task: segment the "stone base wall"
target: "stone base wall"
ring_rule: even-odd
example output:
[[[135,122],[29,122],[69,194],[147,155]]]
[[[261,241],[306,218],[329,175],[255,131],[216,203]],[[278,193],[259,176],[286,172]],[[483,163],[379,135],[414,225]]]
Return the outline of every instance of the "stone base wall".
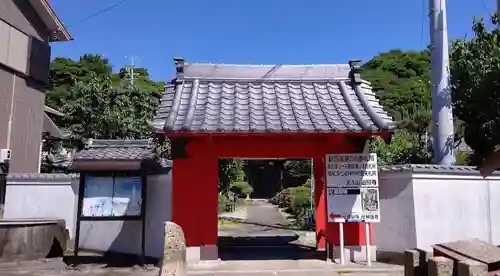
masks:
[[[409,250],[405,250],[404,256],[405,266],[404,268],[405,276],[475,276],[498,275],[493,272],[488,272],[488,266],[484,264],[471,259],[466,259],[461,261],[457,261],[441,256],[433,256],[432,253],[417,249],[413,249]]]
[[[68,237],[68,233],[65,226],[64,220],[45,220],[41,219],[23,220],[5,220],[0,220],[0,261],[8,261],[31,260],[49,257],[61,257],[66,249]]]

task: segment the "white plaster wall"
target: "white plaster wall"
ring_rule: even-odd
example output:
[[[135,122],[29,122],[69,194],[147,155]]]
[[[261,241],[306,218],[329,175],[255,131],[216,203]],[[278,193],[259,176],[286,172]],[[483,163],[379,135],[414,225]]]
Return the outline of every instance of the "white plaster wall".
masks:
[[[411,173],[397,173],[389,174],[379,173],[380,204],[381,222],[371,224],[373,244],[376,245],[378,250],[391,252],[398,251],[402,248],[410,248],[416,246],[416,233],[414,215],[413,194]]]
[[[431,245],[439,243],[471,238],[478,238],[485,241],[491,242],[490,228],[489,202],[488,198],[491,196],[499,198],[500,194],[492,195],[489,194],[488,181],[479,177],[469,176],[458,177],[451,175],[438,175],[424,174],[422,175],[415,175],[413,182],[415,213],[415,218],[417,229],[417,247],[426,250],[431,250]]]
[[[79,179],[55,180],[50,178],[33,176],[33,178],[14,180],[7,183],[4,218],[57,218],[66,220],[66,226],[73,240],[76,229],[76,217]],[[141,254],[141,221],[136,221],[81,221],[79,248],[92,250],[136,254]],[[146,252],[148,256],[161,258],[163,254],[164,228],[164,221],[171,221],[171,200],[172,196],[171,173],[167,174],[148,176],[146,208]]]
[[[490,236],[491,234],[490,242],[496,245],[500,245],[500,217],[499,213],[500,209],[500,178],[494,178],[492,179],[488,179],[488,191],[490,196],[488,197],[489,203],[489,213],[490,219],[489,221],[491,229]]]
[[[78,191],[79,181],[77,177],[70,177],[66,175],[52,175],[49,177],[40,177],[40,174],[25,174],[23,178],[8,179],[6,189],[4,212],[4,219],[56,218],[57,219],[65,219],[66,227],[72,238],[76,225],[76,196]]]
[[[494,176],[484,179],[477,174],[473,173],[468,174],[455,172],[451,169],[449,173],[425,173],[408,171],[404,172],[399,171],[379,172],[381,222],[372,225],[373,233],[373,242],[379,250],[386,251],[400,252],[408,248],[416,248],[431,250],[431,246],[438,243],[471,238],[478,238],[496,245],[500,245],[500,220],[495,216],[500,208],[500,176]]]

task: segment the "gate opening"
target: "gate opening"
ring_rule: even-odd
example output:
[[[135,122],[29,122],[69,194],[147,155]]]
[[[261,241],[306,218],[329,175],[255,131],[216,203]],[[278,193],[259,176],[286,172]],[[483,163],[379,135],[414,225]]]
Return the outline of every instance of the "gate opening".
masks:
[[[280,259],[308,259],[320,257],[316,249],[313,175],[311,159],[219,159],[218,231],[218,242],[219,258],[223,260],[257,260]]]

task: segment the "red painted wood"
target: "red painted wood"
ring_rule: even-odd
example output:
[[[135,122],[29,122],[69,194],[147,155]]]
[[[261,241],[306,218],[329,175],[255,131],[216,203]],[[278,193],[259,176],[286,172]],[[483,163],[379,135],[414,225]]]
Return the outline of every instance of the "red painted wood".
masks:
[[[338,224],[334,223],[327,223],[326,211],[325,170],[324,158],[326,153],[350,153],[355,149],[345,141],[343,134],[322,134],[300,133],[302,134],[222,135],[189,135],[194,140],[185,147],[190,158],[175,160],[173,164],[172,193],[172,220],[183,228],[188,246],[215,245],[217,240],[218,158],[314,158],[316,216],[318,243],[319,248],[325,248],[325,239],[335,245],[339,245]],[[345,245],[365,245],[365,235],[363,223],[350,223],[344,225]],[[357,134],[367,136],[372,134]]]
[[[314,171],[314,178],[315,183],[314,188],[315,212],[316,238],[317,248],[321,249],[325,249],[326,247],[327,214],[326,213],[327,206],[326,205],[326,199],[324,177],[326,172],[324,162],[324,157],[318,157],[313,159]]]
[[[172,172],[172,221],[180,225],[183,229],[186,240],[187,246],[215,245],[217,240],[218,220],[217,222],[218,210],[218,158],[210,154],[210,151],[205,150],[198,152],[187,159],[174,160]],[[210,148],[206,141],[201,140],[194,143],[196,146]]]

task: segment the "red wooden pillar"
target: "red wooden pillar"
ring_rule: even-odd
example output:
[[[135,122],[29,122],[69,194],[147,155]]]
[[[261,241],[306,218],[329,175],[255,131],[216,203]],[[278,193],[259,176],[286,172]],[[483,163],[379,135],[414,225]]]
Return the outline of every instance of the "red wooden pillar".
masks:
[[[183,229],[186,240],[187,246],[193,246],[216,245],[218,233],[218,224],[217,220],[218,210],[218,158],[206,151],[211,147],[204,147],[205,143],[200,141],[189,145],[188,153],[191,157],[184,159],[173,160],[172,179],[172,221],[180,225]]]
[[[325,185],[325,181],[324,177],[325,173],[325,166],[324,162],[323,157],[313,158],[314,174],[314,188],[315,210],[316,238],[317,246],[318,249],[325,249],[326,247],[327,216],[326,210],[327,210],[326,202]]]

